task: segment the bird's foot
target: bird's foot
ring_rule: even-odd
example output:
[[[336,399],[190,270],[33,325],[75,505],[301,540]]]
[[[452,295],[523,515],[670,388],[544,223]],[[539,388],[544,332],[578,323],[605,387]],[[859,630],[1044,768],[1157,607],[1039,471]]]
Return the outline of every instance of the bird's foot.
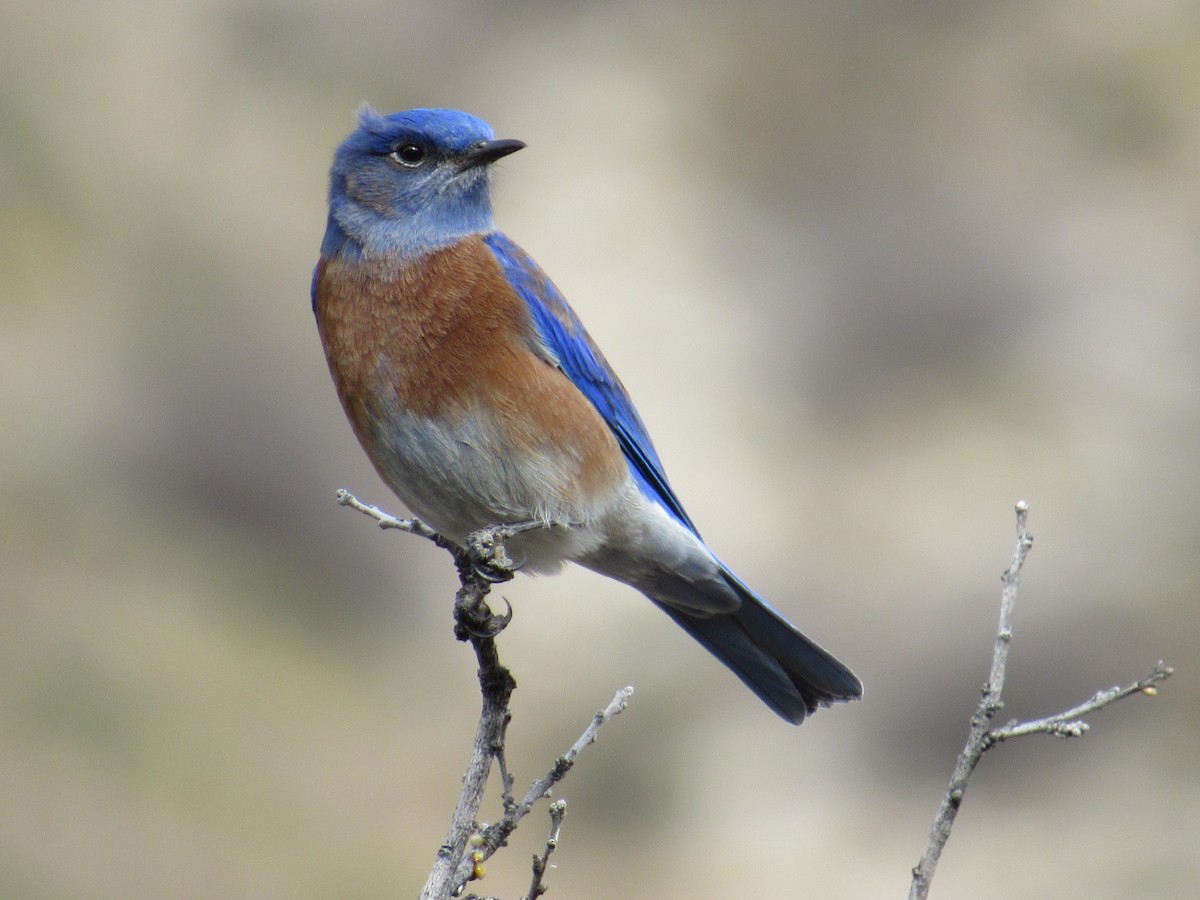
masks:
[[[497,584],[511,580],[524,563],[524,559],[515,560],[509,555],[506,544],[509,539],[522,533],[547,527],[545,523],[538,521],[527,521],[518,523],[497,525],[475,531],[467,536],[466,549],[475,575],[491,584]]]
[[[505,598],[501,598],[506,607],[506,612],[500,616],[493,612],[481,596],[476,602],[456,612],[456,618],[459,640],[464,640],[467,635],[477,638],[493,638],[499,635],[511,622],[513,615],[511,604]]]

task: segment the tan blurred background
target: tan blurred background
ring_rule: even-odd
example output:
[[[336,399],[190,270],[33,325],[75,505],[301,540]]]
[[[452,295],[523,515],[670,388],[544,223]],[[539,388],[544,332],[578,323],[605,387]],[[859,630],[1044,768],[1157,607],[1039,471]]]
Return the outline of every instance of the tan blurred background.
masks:
[[[1180,670],[1155,701],[1137,697],[1097,715],[1085,740],[1030,739],[998,749],[978,773],[933,888],[939,898],[1170,898],[1200,896],[1200,662],[1200,3],[770,3],[40,2],[6,2],[0,10],[0,896],[7,898],[377,898],[416,895],[448,821],[478,708],[471,656],[449,633],[453,572],[445,555],[334,506],[338,486],[397,510],[356,446],[334,397],[310,316],[308,282],[323,228],[327,162],[363,99],[386,111],[420,105],[465,107],[530,147],[501,166],[497,219],[557,280],[634,394],[689,510],[719,554],[864,678],[866,700],[789,729],[637,594],[584,572],[504,586],[517,615],[501,649],[519,679],[509,757],[521,785],[540,774],[620,685],[638,693],[565,785],[570,807],[550,897],[903,897],[986,671],[1016,499],[1029,500],[1037,543],[1022,588],[1006,713],[1024,718],[1054,712],[1167,659]],[[485,892],[520,897],[546,824],[540,812],[490,870]]]

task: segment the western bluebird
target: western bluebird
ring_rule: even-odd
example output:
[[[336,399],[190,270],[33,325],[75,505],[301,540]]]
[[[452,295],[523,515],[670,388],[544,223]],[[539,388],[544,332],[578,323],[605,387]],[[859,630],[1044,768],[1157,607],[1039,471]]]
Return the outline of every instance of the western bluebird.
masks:
[[[490,194],[490,165],[526,145],[517,140],[497,140],[488,124],[461,111],[421,108],[384,116],[364,105],[355,130],[336,151],[332,165],[328,222],[313,280],[312,297],[318,328],[336,388],[354,431],[381,477],[413,513],[454,542],[490,525],[536,522],[544,527],[524,531],[508,542],[513,556],[529,572],[552,572],[569,560],[638,589],[728,667],[777,714],[797,725],[819,706],[861,697],[862,685],[851,671],[798,631],[731,572],[707,547],[670,485],[649,435],[624,387],[557,288],[525,252],[494,227]]]

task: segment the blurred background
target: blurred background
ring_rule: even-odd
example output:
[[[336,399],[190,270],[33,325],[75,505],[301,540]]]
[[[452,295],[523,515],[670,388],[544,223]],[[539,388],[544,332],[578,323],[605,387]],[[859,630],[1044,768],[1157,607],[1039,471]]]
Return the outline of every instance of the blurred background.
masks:
[[[551,897],[903,897],[986,675],[1017,499],[1029,500],[1036,543],[1022,583],[1003,717],[1048,715],[1167,660],[1180,670],[1154,700],[1137,696],[1096,715],[1084,740],[1026,739],[995,750],[979,769],[933,886],[939,898],[1168,898],[1198,896],[1200,669],[1200,3],[1190,2],[551,3],[40,2],[0,6],[0,896],[18,898],[299,898],[416,896],[447,826],[479,709],[472,654],[451,638],[452,565],[443,553],[334,505],[337,487],[401,512],[366,462],[340,412],[311,320],[308,282],[324,226],[327,163],[364,99],[384,111],[431,105],[466,108],[530,147],[500,165],[496,219],[554,277],[634,394],[679,492],[710,543],[741,575],[864,678],[867,698],[789,729],[638,594],[583,571],[503,586],[516,615],[500,646],[518,681],[508,756],[520,787],[544,772],[620,685],[638,693],[565,783],[568,811]],[[520,897],[547,823],[540,811],[490,866],[483,892]]]

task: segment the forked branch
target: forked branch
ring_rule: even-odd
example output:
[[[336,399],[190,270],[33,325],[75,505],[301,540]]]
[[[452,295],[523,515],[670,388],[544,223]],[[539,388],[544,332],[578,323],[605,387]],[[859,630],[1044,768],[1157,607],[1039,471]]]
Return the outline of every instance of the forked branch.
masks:
[[[1006,740],[1030,734],[1045,733],[1065,738],[1084,735],[1089,726],[1081,717],[1135,693],[1154,696],[1157,691],[1156,685],[1171,675],[1173,670],[1160,661],[1150,675],[1123,688],[1117,687],[1099,692],[1086,702],[1058,714],[1024,723],[1012,721],[1001,727],[992,728],[992,720],[1003,707],[1002,696],[1009,650],[1013,635],[1013,615],[1021,573],[1033,540],[1027,529],[1028,505],[1022,500],[1016,504],[1016,545],[1011,563],[1002,576],[1001,609],[989,677],[983,688],[979,704],[971,719],[967,742],[956,763],[948,788],[935,817],[929,840],[920,861],[912,872],[909,900],[925,900],[936,868],[962,802],[971,776],[984,753]]]

